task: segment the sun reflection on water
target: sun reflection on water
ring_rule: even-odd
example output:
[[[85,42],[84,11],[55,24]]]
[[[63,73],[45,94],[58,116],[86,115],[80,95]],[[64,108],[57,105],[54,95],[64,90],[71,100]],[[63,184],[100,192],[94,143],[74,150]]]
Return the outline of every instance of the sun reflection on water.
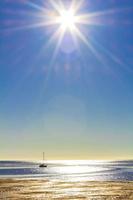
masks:
[[[76,174],[89,173],[99,171],[101,171],[101,168],[96,167],[82,166],[65,166],[57,168],[54,170],[58,170],[56,171],[62,174]]]

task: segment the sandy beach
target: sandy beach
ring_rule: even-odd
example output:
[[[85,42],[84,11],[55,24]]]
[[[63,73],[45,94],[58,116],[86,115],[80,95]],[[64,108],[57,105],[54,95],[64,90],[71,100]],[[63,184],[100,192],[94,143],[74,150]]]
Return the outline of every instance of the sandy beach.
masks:
[[[55,199],[59,200],[78,199],[101,200],[128,200],[128,199],[132,200],[133,198],[133,182],[94,182],[89,181],[81,182],[82,181],[76,182],[66,182],[56,180],[52,181],[49,181],[45,179],[1,179],[0,182],[0,199],[4,199],[21,200],[28,199],[32,200],[37,199],[41,200],[42,199]]]

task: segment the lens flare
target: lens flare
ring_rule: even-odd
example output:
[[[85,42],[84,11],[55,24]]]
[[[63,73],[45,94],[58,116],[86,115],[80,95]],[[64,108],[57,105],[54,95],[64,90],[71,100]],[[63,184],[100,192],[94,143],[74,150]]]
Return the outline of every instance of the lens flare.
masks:
[[[43,49],[48,49],[52,50],[51,65],[53,64],[57,55],[60,50],[66,53],[70,53],[76,50],[82,55],[79,43],[81,42],[85,44],[89,51],[87,52],[94,55],[99,62],[105,67],[107,66],[106,61],[107,57],[115,63],[119,65],[123,68],[125,68],[125,63],[117,56],[107,49],[98,41],[96,41],[95,34],[92,34],[93,31],[98,29],[99,26],[115,26],[114,20],[117,13],[123,14],[129,10],[129,11],[133,10],[129,7],[125,8],[116,8],[116,7],[108,9],[96,10],[91,9],[91,3],[87,4],[87,7],[90,6],[90,9],[86,9],[86,0],[73,0],[69,1],[59,0],[46,0],[45,3],[35,3],[30,0],[24,1],[24,2],[28,7],[34,9],[29,11],[29,9],[20,13],[21,15],[24,14],[27,20],[20,23],[20,19],[15,25],[9,20],[4,23],[9,26],[6,30],[6,34],[10,31],[16,31],[36,29],[41,29],[42,33],[41,37],[45,40],[42,42],[43,48],[40,49],[40,52],[38,57],[44,55]],[[48,38],[44,37],[44,32],[48,34]],[[66,32],[70,32],[67,35]],[[104,56],[106,53],[106,58]]]

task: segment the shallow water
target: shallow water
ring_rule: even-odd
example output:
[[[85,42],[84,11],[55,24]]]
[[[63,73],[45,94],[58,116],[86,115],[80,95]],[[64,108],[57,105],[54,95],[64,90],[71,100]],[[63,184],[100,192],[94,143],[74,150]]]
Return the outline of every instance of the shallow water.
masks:
[[[16,177],[23,178],[41,178],[43,177],[48,179],[46,180],[52,180],[69,181],[133,181],[133,161],[79,161],[47,161],[48,168],[39,168],[39,162],[35,162],[7,161],[0,161],[0,178]]]

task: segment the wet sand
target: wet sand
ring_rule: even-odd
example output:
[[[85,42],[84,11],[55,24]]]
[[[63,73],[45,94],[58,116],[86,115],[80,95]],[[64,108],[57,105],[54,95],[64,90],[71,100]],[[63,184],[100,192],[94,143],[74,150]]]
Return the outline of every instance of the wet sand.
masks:
[[[43,179],[1,179],[0,182],[0,199],[8,200],[22,200],[26,199],[33,200],[45,200],[50,199],[65,200],[77,199],[100,200],[133,200],[133,182],[91,182],[87,181],[79,182],[81,181],[75,182],[71,182],[61,181],[63,182],[56,180],[50,181]]]

